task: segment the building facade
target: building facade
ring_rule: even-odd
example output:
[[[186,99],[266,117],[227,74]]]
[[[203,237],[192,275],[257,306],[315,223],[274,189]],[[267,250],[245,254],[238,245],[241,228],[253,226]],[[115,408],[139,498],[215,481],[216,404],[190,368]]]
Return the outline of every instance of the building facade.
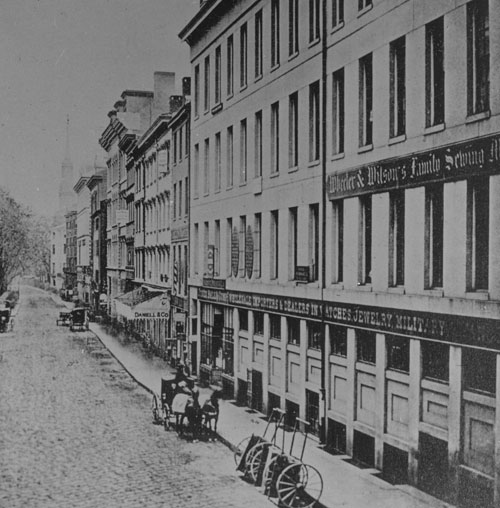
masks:
[[[66,261],[64,270],[65,278],[64,291],[65,289],[65,296],[70,299],[76,297],[77,291],[77,225],[76,227],[77,214],[76,210],[66,212],[65,217],[66,235],[65,251]]]
[[[198,341],[200,374],[220,382],[229,393],[258,410],[279,406],[310,421],[312,430],[322,435],[327,445],[381,470],[389,481],[409,483],[456,504],[494,507],[500,502],[500,306],[498,227],[500,205],[496,190],[500,183],[498,68],[500,29],[499,3],[485,0],[461,1],[282,1],[234,2],[208,0],[179,35],[191,48],[193,78],[190,284],[192,340]]]
[[[91,240],[90,217],[90,192],[87,186],[89,176],[80,176],[74,187],[74,191],[76,195],[77,207],[76,205],[77,251],[77,285],[76,292],[79,302],[86,304],[90,304],[91,294]]]

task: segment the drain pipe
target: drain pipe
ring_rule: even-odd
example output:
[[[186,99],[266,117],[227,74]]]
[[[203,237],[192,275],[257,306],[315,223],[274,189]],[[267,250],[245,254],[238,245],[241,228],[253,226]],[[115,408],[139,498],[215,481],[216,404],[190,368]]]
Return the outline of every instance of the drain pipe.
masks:
[[[326,343],[324,301],[324,292],[326,284],[326,248],[325,244],[326,232],[326,165],[327,151],[326,147],[327,131],[327,124],[326,120],[327,108],[327,4],[327,0],[322,0],[322,91],[321,98],[322,120],[321,167],[322,171],[321,192],[321,212],[322,218],[321,233],[322,239],[321,244],[322,248],[321,263],[321,325],[323,336],[323,340],[321,350],[321,377],[320,400],[319,408],[320,414],[320,442],[325,445],[326,441],[326,369],[326,357],[325,353]]]

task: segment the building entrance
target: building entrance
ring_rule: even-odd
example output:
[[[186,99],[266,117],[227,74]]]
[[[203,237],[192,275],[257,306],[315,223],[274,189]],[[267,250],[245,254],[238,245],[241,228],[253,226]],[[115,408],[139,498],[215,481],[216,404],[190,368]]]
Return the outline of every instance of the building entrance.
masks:
[[[419,453],[418,476],[418,487],[422,490],[432,495],[441,499],[446,500],[448,491],[448,451],[447,442],[436,438],[424,433],[420,433],[419,438]]]

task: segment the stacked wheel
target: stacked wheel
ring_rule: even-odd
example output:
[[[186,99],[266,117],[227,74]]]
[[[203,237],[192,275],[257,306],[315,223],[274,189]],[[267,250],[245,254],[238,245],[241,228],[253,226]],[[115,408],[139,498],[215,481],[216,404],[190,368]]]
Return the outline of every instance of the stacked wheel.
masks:
[[[299,462],[287,466],[279,475],[276,482],[276,490],[280,505],[289,508],[311,508],[318,501],[322,493],[323,487],[323,482],[320,473],[312,466]]]

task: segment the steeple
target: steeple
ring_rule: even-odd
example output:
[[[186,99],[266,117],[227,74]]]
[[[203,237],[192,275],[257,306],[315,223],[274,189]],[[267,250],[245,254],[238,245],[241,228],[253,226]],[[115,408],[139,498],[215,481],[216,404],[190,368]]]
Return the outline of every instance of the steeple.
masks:
[[[66,124],[66,136],[65,151],[64,155],[63,164],[65,163],[69,163],[71,164],[70,154],[69,135],[69,114],[67,115]]]
[[[70,153],[69,128],[69,115],[67,115],[66,122],[66,130],[65,149],[64,158],[61,165],[61,170],[59,186],[59,209],[63,214],[73,209],[75,204],[76,196],[74,195],[73,188],[74,183],[73,164],[71,160]]]

